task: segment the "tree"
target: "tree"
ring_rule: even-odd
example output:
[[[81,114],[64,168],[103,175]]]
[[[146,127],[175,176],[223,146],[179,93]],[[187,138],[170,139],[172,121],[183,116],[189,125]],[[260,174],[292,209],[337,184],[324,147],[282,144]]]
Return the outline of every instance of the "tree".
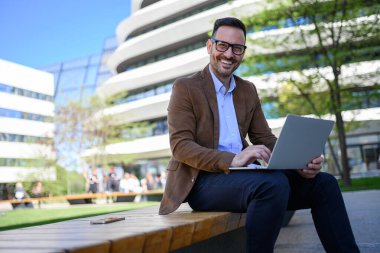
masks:
[[[104,101],[94,95],[87,102],[75,101],[71,101],[66,105],[61,106],[57,108],[55,120],[56,127],[55,136],[55,142],[58,155],[58,163],[67,168],[71,167],[76,169],[84,167],[80,155],[85,151],[96,146],[100,151],[100,153],[93,153],[90,158],[90,162],[92,166],[107,163],[103,159],[102,153],[104,154],[105,147],[112,139],[118,135],[120,131],[118,126],[114,122],[114,117],[103,113],[108,104]]]
[[[85,181],[82,175],[75,171],[68,171],[64,168],[58,165],[55,166],[56,176],[56,180],[49,180],[45,178],[37,177],[33,180],[24,182],[24,186],[30,194],[34,183],[37,181],[41,181],[43,186],[43,194],[47,196],[62,196],[68,194],[76,194],[85,193]]]
[[[248,53],[245,63],[247,75],[268,73],[268,71],[282,74],[273,76],[267,80],[289,84],[293,93],[292,102],[285,104],[277,101],[277,106],[284,110],[290,110],[294,113],[313,113],[320,116],[330,113],[335,117],[336,122],[335,126],[339,142],[340,158],[344,185],[350,185],[350,178],[347,152],[345,123],[342,116],[343,111],[349,109],[352,102],[352,91],[366,87],[370,89],[378,89],[378,81],[376,77],[379,73],[379,64],[374,65],[369,62],[379,58],[380,44],[380,35],[379,16],[380,5],[378,1],[368,0],[301,0],[269,1],[265,3],[263,11],[245,20],[249,30],[254,31],[251,43],[253,50]],[[283,28],[280,34],[278,28]],[[258,31],[265,31],[262,33],[254,33]],[[372,66],[371,71],[366,71]],[[280,89],[273,92],[278,93]],[[302,100],[302,104],[297,103]]]

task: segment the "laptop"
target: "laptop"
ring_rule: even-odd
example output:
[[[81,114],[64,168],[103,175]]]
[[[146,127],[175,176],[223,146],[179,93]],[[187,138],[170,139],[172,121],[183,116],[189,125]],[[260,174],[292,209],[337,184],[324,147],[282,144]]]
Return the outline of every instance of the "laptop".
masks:
[[[240,170],[263,169],[298,169],[307,168],[307,164],[313,159],[320,156],[323,152],[326,141],[332,130],[335,121],[303,117],[301,116],[289,114],[281,131],[267,166],[253,164],[243,167],[231,167],[230,170]]]

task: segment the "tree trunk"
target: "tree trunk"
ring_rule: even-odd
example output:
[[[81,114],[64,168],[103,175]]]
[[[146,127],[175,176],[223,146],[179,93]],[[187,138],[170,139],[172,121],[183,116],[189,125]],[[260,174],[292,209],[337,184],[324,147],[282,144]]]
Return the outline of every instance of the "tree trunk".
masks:
[[[338,159],[333,146],[329,137],[327,141],[330,151],[330,152],[333,158],[334,163],[338,172],[341,177],[343,177],[343,175]]]
[[[336,124],[339,142],[340,149],[341,153],[342,175],[343,185],[345,186],[349,186],[351,185],[350,172],[347,153],[346,137],[345,133],[344,122],[342,118],[342,116],[340,112],[336,112],[338,113],[335,113],[336,120]]]

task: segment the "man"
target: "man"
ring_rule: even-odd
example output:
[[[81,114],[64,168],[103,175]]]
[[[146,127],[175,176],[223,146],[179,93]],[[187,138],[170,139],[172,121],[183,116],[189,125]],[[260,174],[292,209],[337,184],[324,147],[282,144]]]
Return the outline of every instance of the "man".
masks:
[[[195,211],[219,211],[246,212],[247,252],[273,252],[275,242],[279,233],[284,214],[287,209],[291,210],[311,208],[313,217],[318,234],[327,252],[359,252],[354,239],[339,187],[334,177],[320,171],[323,158],[318,156],[308,164],[308,169],[285,171],[230,171],[229,167],[244,166],[258,160],[268,161],[277,138],[272,133],[263,114],[256,88],[253,84],[233,75],[243,59],[245,50],[246,34],[245,26],[240,20],[233,18],[224,18],[215,21],[212,37],[206,42],[207,50],[210,56],[210,64],[201,71],[190,77],[179,79],[175,81],[168,109],[168,120],[171,148],[173,156],[169,163],[166,187],[159,214],[167,214],[177,209],[181,203],[187,201]],[[247,134],[253,145],[249,145],[245,139]]]

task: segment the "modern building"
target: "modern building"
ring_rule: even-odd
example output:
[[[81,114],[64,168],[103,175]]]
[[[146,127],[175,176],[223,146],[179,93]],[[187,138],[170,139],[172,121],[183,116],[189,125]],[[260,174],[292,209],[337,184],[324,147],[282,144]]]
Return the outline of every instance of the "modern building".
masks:
[[[83,101],[94,95],[97,85],[103,82],[111,77],[111,73],[106,63],[111,53],[116,49],[117,45],[116,38],[113,36],[105,39],[102,51],[100,54],[93,55],[82,57],[77,59],[69,60],[54,64],[39,69],[54,74],[54,88],[55,86],[54,101],[56,106],[66,105],[70,101]]]
[[[4,183],[23,181],[50,179],[54,180],[56,176],[55,171],[50,162],[55,159],[55,153],[52,148],[52,142],[54,127],[52,120],[54,115],[54,82],[52,74],[3,60],[0,60],[0,185],[4,187]]]
[[[72,102],[80,102],[84,104],[89,101],[89,98],[95,95],[97,85],[102,83],[111,77],[112,73],[106,63],[110,55],[117,47],[117,42],[115,36],[105,38],[101,53],[64,61],[40,68],[42,70],[50,73],[54,75],[54,101],[57,111],[61,106],[65,106]],[[57,163],[67,169],[75,170],[79,171],[83,168],[80,157],[77,153],[77,150],[73,151],[69,151],[72,147],[63,143],[56,143],[56,149],[58,159]]]
[[[119,45],[113,54],[109,57],[108,64],[114,75],[97,88],[97,93],[107,99],[113,101],[113,105],[107,109],[106,113],[115,116],[118,125],[125,126],[121,136],[125,140],[105,146],[105,155],[117,162],[122,162],[122,157],[129,156],[134,159],[132,167],[139,167],[143,172],[148,171],[158,173],[164,170],[171,155],[170,151],[166,116],[168,103],[171,93],[172,83],[176,78],[189,75],[204,68],[209,60],[205,45],[214,20],[226,16],[243,16],[254,15],[263,10],[267,1],[259,0],[195,0],[191,1],[173,0],[134,0],[132,4],[132,14],[118,25],[116,33]],[[348,109],[344,114],[345,120],[350,121],[355,113],[355,120],[370,122],[366,126],[348,134],[349,153],[355,161],[353,173],[380,169],[378,163],[380,139],[380,99],[375,99],[364,102],[358,107]],[[268,72],[253,76],[246,76],[257,85],[259,92],[278,87],[278,78],[290,72],[284,72],[276,73]],[[269,120],[269,125],[277,134],[284,122],[284,115],[270,115],[270,104],[262,105]],[[373,66],[379,66],[379,61],[366,62],[370,59],[364,59],[360,71],[374,70]],[[267,36],[278,36],[287,30],[283,28],[276,28]],[[357,92],[372,92],[379,93],[379,90],[368,89],[374,84],[373,82]],[[351,65],[346,65],[345,78],[355,77],[350,71]],[[95,148],[86,151],[82,157],[88,157],[99,151]],[[263,31],[248,34],[253,38],[268,35]],[[379,80],[378,75],[373,81],[378,84]]]

